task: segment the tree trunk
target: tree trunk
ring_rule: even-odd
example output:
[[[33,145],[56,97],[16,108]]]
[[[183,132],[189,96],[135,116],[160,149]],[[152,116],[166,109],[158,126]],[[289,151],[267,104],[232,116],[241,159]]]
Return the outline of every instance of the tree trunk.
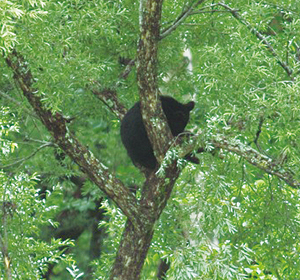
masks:
[[[125,280],[135,280],[140,278],[140,275],[148,250],[150,246],[153,234],[153,228],[147,231],[137,231],[129,221],[127,221],[122,237],[115,264],[111,273],[110,280],[118,280],[116,279]]]
[[[177,167],[175,162],[165,170],[165,177],[162,178],[158,177],[153,173],[149,176],[144,184],[142,192],[142,197],[140,201],[140,206],[139,211],[142,217],[143,226],[138,228],[133,226],[128,220],[127,222],[121,240],[120,245],[110,279],[124,279],[135,280],[140,279],[140,275],[148,250],[150,246],[154,230],[155,222],[159,219],[160,215],[165,207],[170,196],[174,185],[181,171]]]

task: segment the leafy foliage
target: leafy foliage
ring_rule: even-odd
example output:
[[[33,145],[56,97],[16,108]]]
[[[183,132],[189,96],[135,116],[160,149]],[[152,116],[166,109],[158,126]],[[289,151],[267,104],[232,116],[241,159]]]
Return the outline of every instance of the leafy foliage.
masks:
[[[1,29],[0,34],[0,47],[3,52],[7,52],[13,48],[17,44],[19,40],[16,33],[15,29],[15,25],[16,25],[18,21],[23,20],[25,21],[29,19],[38,19],[47,12],[42,9],[45,5],[45,2],[41,0],[35,1],[37,0],[28,0],[22,1],[18,1],[12,0],[14,1],[1,1],[0,6]]]
[[[289,170],[295,180],[300,180],[299,125],[300,9],[300,1],[254,1],[242,0],[223,3],[204,1],[175,29],[160,40],[158,74],[161,93],[170,95],[182,102],[193,100],[197,104],[187,128],[197,134],[202,135],[208,152],[198,154],[201,164],[195,166],[188,164],[183,170],[167,206],[158,223],[142,275],[143,279],[156,279],[159,263],[163,260],[170,265],[166,279],[241,279],[258,277],[262,279],[299,279],[299,192],[278,179],[251,165],[242,157],[223,149],[215,149],[211,139],[217,135],[253,148],[274,161],[279,172]],[[142,195],[141,186],[144,178],[131,163],[121,143],[119,133],[119,121],[104,104],[93,95],[91,89],[96,85],[99,91],[109,88],[116,91],[120,100],[129,109],[138,99],[135,66],[125,78],[120,78],[131,60],[135,59],[139,36],[139,2],[130,0],[102,1],[0,1],[0,46],[4,55],[0,62],[0,109],[1,184],[0,194],[2,206],[1,217],[6,217],[6,224],[1,225],[1,236],[6,234],[14,276],[21,275],[29,279],[37,279],[54,264],[55,279],[65,279],[68,272],[74,279],[108,279],[125,221],[124,216],[56,145],[14,83],[12,71],[5,65],[5,58],[13,48],[21,52],[32,73],[35,87],[45,106],[53,112],[60,112],[69,120],[68,128],[118,178],[135,192],[139,199]],[[164,1],[161,24],[162,35],[195,1]],[[178,157],[176,151],[170,151],[166,159]],[[5,271],[5,259],[2,255],[0,271]],[[270,46],[257,37],[255,32],[259,32]],[[191,59],[183,55],[184,50],[190,50]],[[68,238],[74,239],[75,249],[68,248],[74,244]],[[49,227],[49,221],[57,227]],[[69,253],[74,253],[75,262]],[[98,254],[93,253],[93,246]]]
[[[52,218],[56,208],[52,205],[47,205],[45,200],[40,199],[38,191],[35,187],[38,178],[34,175],[30,177],[28,175],[22,174],[9,178],[1,171],[0,178],[2,187],[0,192],[1,202],[1,217],[2,223],[0,235],[1,241],[1,248],[2,254],[7,248],[9,255],[2,255],[0,264],[2,273],[1,277],[5,276],[6,267],[13,263],[13,268],[12,277],[15,278],[23,277],[29,279],[39,279],[40,275],[46,273],[49,264],[63,262],[70,264],[73,262],[71,256],[64,254],[65,248],[74,244],[68,240],[52,239],[50,243],[43,242],[39,237],[41,226],[50,224]],[[53,226],[56,223],[52,222]]]

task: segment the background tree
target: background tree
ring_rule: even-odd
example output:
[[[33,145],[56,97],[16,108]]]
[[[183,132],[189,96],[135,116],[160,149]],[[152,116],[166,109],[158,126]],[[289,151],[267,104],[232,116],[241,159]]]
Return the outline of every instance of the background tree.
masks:
[[[299,272],[299,154],[299,18],[300,4],[295,1],[236,1],[218,3],[206,1],[126,1],[22,1],[0,2],[1,21],[0,42],[3,55],[1,61],[1,163],[3,187],[1,191],[1,264],[7,278],[22,274],[24,268],[37,278],[52,279],[66,279],[66,272],[74,278],[118,279],[239,279],[258,277],[269,279],[297,279]],[[161,167],[158,172],[145,175],[133,166],[120,142],[119,122],[130,107],[140,99],[148,134]],[[159,93],[168,94],[183,102],[196,101],[189,128],[196,135],[187,143],[179,145],[173,140],[157,97]],[[25,249],[32,237],[37,243],[53,241],[39,251],[27,253],[36,257],[24,265],[13,241],[16,235]],[[29,215],[24,220],[35,217],[31,222],[39,231],[17,232],[18,213]],[[187,164],[181,157],[191,151],[199,151],[200,165]],[[56,228],[41,217],[40,213],[61,224]],[[45,254],[48,245],[56,257],[52,259]],[[41,205],[39,209],[22,210],[33,204]],[[77,264],[64,256],[71,251]],[[68,248],[69,239],[75,240],[75,248]],[[43,203],[57,210],[48,212]],[[190,51],[190,58],[184,57],[184,50]],[[27,186],[31,191],[22,191],[21,186]],[[33,175],[36,171],[39,175],[39,182]],[[42,269],[36,275],[38,263]],[[29,182],[32,175],[36,185]]]

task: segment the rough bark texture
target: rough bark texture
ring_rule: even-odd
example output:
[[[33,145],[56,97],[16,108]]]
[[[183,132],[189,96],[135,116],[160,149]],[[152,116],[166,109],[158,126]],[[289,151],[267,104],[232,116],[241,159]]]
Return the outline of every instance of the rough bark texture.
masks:
[[[125,227],[116,258],[111,274],[110,279],[131,280],[139,279],[141,272],[153,235],[155,223],[162,212],[172,191],[174,184],[180,173],[174,161],[166,169],[163,178],[159,177],[153,172],[147,178],[143,187],[141,200],[137,201],[133,194],[100,163],[85,146],[80,143],[69,131],[67,126],[68,120],[59,113],[53,113],[42,104],[42,98],[37,89],[32,86],[33,78],[22,56],[15,51],[6,58],[7,65],[14,71],[14,79],[42,122],[51,134],[56,144],[71,158],[75,161],[84,173],[110,198],[119,206],[128,219]],[[161,162],[169,145],[172,135],[167,123],[158,98],[159,92],[157,82],[157,54],[160,29],[159,25],[163,0],[145,0],[142,11],[141,28],[141,34],[138,49],[137,64],[137,76],[142,109],[142,115],[148,135],[159,163]],[[238,144],[232,144],[225,139],[209,141],[213,146],[238,154],[244,158],[251,164],[286,181],[290,185],[299,188],[300,183],[294,179],[294,175],[288,170],[282,170],[281,164],[275,162],[251,148],[246,148]],[[115,92],[107,89],[100,92],[93,89],[94,94],[108,104],[111,100],[114,104],[110,109],[121,118],[125,113],[125,108],[117,101]],[[191,7],[195,7],[204,1],[193,1]],[[194,147],[188,147],[189,151],[193,149],[197,150],[197,140]],[[185,13],[190,14],[193,9],[188,9]]]
[[[165,115],[163,113],[161,105],[158,98],[159,91],[157,81],[157,55],[160,30],[160,21],[162,5],[163,1],[147,0],[143,10],[141,26],[141,32],[138,49],[137,64],[137,77],[141,103],[142,115],[146,130],[148,133],[148,137],[151,143],[156,157],[159,163],[161,163],[168,148],[168,144],[172,136],[171,132],[167,124]]]
[[[129,222],[127,222],[125,228],[120,244],[117,256],[110,279],[118,280],[125,279],[131,280],[140,279],[141,270],[151,243],[155,223],[162,212],[172,191],[174,184],[180,173],[176,166],[176,162],[166,169],[166,177],[162,178],[159,178],[153,173],[148,177],[144,185],[142,196],[140,203],[140,212],[143,213],[144,220],[144,228],[139,230]]]
[[[153,233],[153,226],[151,229],[139,232],[136,231],[136,230],[129,221],[127,221],[118,252],[113,269],[111,275],[110,279],[120,279],[132,280],[139,279],[142,268],[152,239]]]
[[[244,158],[247,162],[269,174],[273,175],[284,181],[290,186],[296,189],[300,189],[300,182],[296,178],[295,174],[284,164],[284,159],[273,159],[261,153],[247,145],[240,142],[235,141],[231,141],[221,136],[217,141],[212,139],[212,143],[215,148],[221,148],[228,151],[236,154]]]
[[[148,0],[143,8],[141,27],[141,35],[138,48],[137,65],[137,75],[141,104],[143,120],[156,157],[160,164],[168,148],[172,135],[168,125],[160,103],[158,97],[159,92],[157,82],[157,52],[159,37],[159,23],[161,15],[162,1]],[[140,211],[146,219],[144,221],[144,230],[139,230],[127,222],[118,253],[112,273],[111,279],[139,279],[141,270],[149,248],[151,243],[155,223],[162,212],[172,191],[174,184],[180,173],[174,162],[166,169],[165,178],[160,178],[154,173],[150,174],[143,186],[142,197],[140,201]]]
[[[41,100],[42,98],[37,89],[33,87],[33,78],[27,64],[21,55],[15,51],[6,59],[7,65],[14,71],[14,79],[42,122],[51,134],[55,142],[67,155],[71,157],[96,185],[114,201],[128,218],[114,265],[111,274],[111,279],[139,279],[140,275],[151,241],[155,224],[166,204],[179,173],[175,162],[166,169],[166,178],[159,178],[153,173],[148,177],[143,188],[143,198],[138,202],[130,191],[118,180],[94,157],[90,151],[75,138],[68,130],[68,120],[60,113],[53,113],[44,106]],[[156,78],[157,46],[159,30],[159,23],[162,1],[148,1],[145,13],[145,20],[149,21],[142,26],[146,28],[149,24],[153,27],[150,35],[142,35],[140,52],[139,77],[140,91],[144,106],[143,115],[146,120],[146,126],[155,150],[161,159],[167,149],[169,141],[172,137],[160,104],[156,98],[157,89]],[[151,118],[155,118],[155,122],[158,126],[153,125]],[[147,96],[151,97],[151,102],[147,101]],[[120,117],[124,112],[120,110]],[[155,115],[158,109],[159,114]],[[143,33],[147,33],[144,28]]]
[[[131,222],[138,228],[142,228],[143,224],[140,219],[141,215],[138,211],[138,204],[135,198],[128,188],[125,187],[120,180],[116,179],[112,174],[110,174],[106,167],[99,162],[87,148],[83,145],[68,131],[67,125],[67,120],[59,113],[54,114],[49,110],[44,107],[41,101],[41,96],[38,95],[38,90],[32,87],[32,83],[33,79],[31,73],[21,55],[20,55],[15,51],[5,60],[14,73],[14,79],[21,89],[24,95],[34,109],[40,119],[54,138],[56,144],[69,156],[76,162],[84,173],[86,173],[93,182],[116,203],[127,217],[132,217]]]
[[[98,90],[94,88],[92,90],[93,94],[107,106],[117,117],[117,118],[121,120],[123,118],[127,111],[123,104],[120,103],[117,97],[117,94],[115,90],[110,89],[106,89]]]

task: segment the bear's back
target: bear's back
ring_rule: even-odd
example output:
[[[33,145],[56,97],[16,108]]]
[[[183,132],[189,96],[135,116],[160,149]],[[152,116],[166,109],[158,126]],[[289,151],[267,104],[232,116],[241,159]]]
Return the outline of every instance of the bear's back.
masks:
[[[124,117],[121,123],[121,136],[122,142],[126,149],[131,159],[135,165],[140,165],[152,170],[156,168],[157,162],[143,122],[141,113],[140,102],[137,102],[127,113]],[[182,132],[183,132],[189,120],[190,111],[194,108],[194,102],[190,102],[186,104],[181,103],[169,96],[159,96],[162,104],[162,108],[165,114],[173,136],[176,136]]]

